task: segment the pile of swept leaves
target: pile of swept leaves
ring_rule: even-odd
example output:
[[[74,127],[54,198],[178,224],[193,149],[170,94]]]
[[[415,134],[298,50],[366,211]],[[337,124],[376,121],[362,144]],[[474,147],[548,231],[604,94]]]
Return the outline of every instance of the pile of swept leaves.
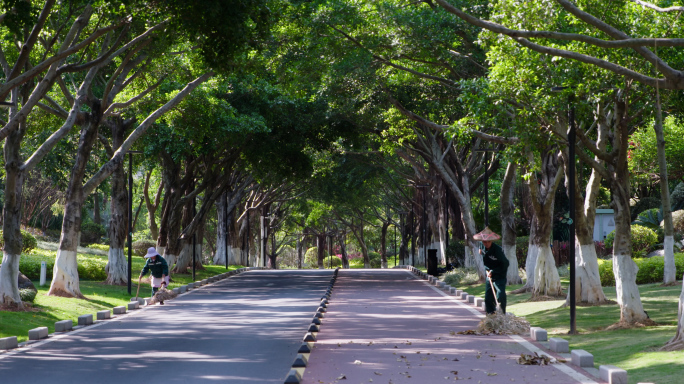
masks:
[[[504,335],[517,335],[528,334],[530,330],[530,325],[528,321],[523,318],[518,317],[510,313],[505,314],[495,313],[496,314],[488,315],[479,322],[477,330],[470,330],[459,332],[459,334],[480,335],[487,335],[491,334]]]
[[[154,295],[151,299],[149,305],[154,304],[163,301],[169,300],[174,298],[178,296],[178,294],[177,294],[171,290],[166,289],[165,287],[161,287]]]
[[[528,354],[521,354],[518,360],[518,364],[525,365],[547,365],[556,362],[546,355],[539,356],[535,351],[534,355]]]

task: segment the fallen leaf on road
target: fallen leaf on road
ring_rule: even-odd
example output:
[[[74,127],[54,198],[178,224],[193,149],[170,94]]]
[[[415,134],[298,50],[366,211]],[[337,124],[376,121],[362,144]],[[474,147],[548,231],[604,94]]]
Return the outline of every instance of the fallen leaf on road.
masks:
[[[461,361],[457,358],[455,358],[451,361]]]
[[[363,364],[362,361],[358,360],[356,360],[355,359],[354,364],[359,365]]]
[[[491,372],[486,374],[489,376],[497,376],[497,373]]]
[[[345,375],[340,375],[340,376],[335,379],[337,380],[345,380],[347,379]]]
[[[366,345],[369,346],[373,344],[372,340],[371,342],[370,342]]]
[[[453,336],[454,335],[456,334],[455,331],[450,331],[449,334]]]
[[[381,376],[382,374],[383,373],[375,372],[373,373],[376,375]]]
[[[458,373],[458,371],[451,371],[449,372],[455,375],[459,374]]]

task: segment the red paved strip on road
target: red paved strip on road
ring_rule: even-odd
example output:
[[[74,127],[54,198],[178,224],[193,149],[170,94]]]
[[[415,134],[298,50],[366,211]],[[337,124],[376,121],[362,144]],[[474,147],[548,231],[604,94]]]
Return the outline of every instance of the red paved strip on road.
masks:
[[[534,366],[518,365],[517,360],[521,353],[530,354],[529,350],[509,336],[486,336],[460,335],[456,332],[477,328],[480,318],[475,315],[472,308],[456,303],[404,270],[340,270],[335,288],[303,378],[302,384],[337,383],[442,383],[465,380],[469,382],[486,384],[535,383],[571,384],[580,383],[597,383],[595,379],[570,377],[555,366]],[[577,372],[562,364],[558,364],[568,371]]]

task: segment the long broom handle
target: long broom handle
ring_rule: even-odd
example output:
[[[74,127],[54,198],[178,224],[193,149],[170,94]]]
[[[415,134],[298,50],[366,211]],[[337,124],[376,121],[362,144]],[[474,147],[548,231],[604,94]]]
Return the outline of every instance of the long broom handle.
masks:
[[[492,293],[494,297],[497,307],[499,307],[499,303],[497,298],[496,295],[496,291],[492,281],[491,277],[488,277],[488,282],[489,280],[492,289]]]
[[[140,298],[139,297],[138,295],[139,293],[141,278],[142,276],[140,275],[139,277],[137,290],[136,295],[136,299]]]

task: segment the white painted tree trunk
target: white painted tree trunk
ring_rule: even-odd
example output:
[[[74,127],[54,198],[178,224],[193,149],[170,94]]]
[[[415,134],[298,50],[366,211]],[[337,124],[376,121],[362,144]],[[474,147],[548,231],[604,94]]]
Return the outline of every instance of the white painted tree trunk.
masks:
[[[578,247],[576,248],[575,269],[576,282],[575,297],[577,302],[595,305],[603,304],[607,302],[605,295],[602,288],[599,274],[599,270],[595,245],[593,243],[583,245],[578,243]],[[569,292],[565,303],[569,305]]]
[[[58,249],[53,270],[53,278],[50,290],[51,295],[67,297],[75,297],[84,298],[80,291],[79,279],[77,267],[77,251]]]
[[[504,245],[503,250],[506,257],[509,261],[509,267],[507,273],[507,284],[509,285],[522,284],[522,280],[519,274],[516,253],[516,245],[515,244],[511,245]]]
[[[160,255],[164,255],[166,248],[165,246],[161,246],[157,245],[156,248],[157,253]]]
[[[678,324],[676,333],[674,337],[666,343],[664,347],[660,349],[664,351],[669,351],[680,350],[684,349],[684,284],[682,284],[682,289],[680,294],[678,310]]]
[[[527,280],[525,284],[521,289],[524,289],[528,291],[532,290],[535,284],[536,279],[535,276],[535,272],[537,261],[538,256],[540,251],[538,246],[534,244],[530,241],[528,244],[528,249],[525,266],[526,278]],[[532,238],[532,235],[529,236]]]
[[[107,277],[106,284],[115,285],[122,285],[127,284],[128,264],[126,256],[123,248],[110,248],[108,254],[108,262],[106,268]]]
[[[535,268],[534,279],[533,297],[542,296],[561,296],[562,292],[559,274],[556,267],[555,262],[550,246],[546,244],[537,244],[538,254]]]
[[[616,285],[617,300],[621,308],[621,316],[620,321],[631,323],[641,322],[647,320],[648,318],[644,311],[640,298],[640,294],[636,282],[636,275],[638,271],[638,267],[629,255],[614,254],[613,259],[613,268],[615,277]]]
[[[664,284],[672,285],[676,283],[676,269],[674,257],[674,236],[665,236],[664,241],[664,249],[665,253],[664,256]]]
[[[20,255],[14,255],[3,252],[3,258],[2,263],[0,266],[0,303],[8,305],[17,304],[20,308],[24,308],[20,298],[18,287],[19,265]]]

